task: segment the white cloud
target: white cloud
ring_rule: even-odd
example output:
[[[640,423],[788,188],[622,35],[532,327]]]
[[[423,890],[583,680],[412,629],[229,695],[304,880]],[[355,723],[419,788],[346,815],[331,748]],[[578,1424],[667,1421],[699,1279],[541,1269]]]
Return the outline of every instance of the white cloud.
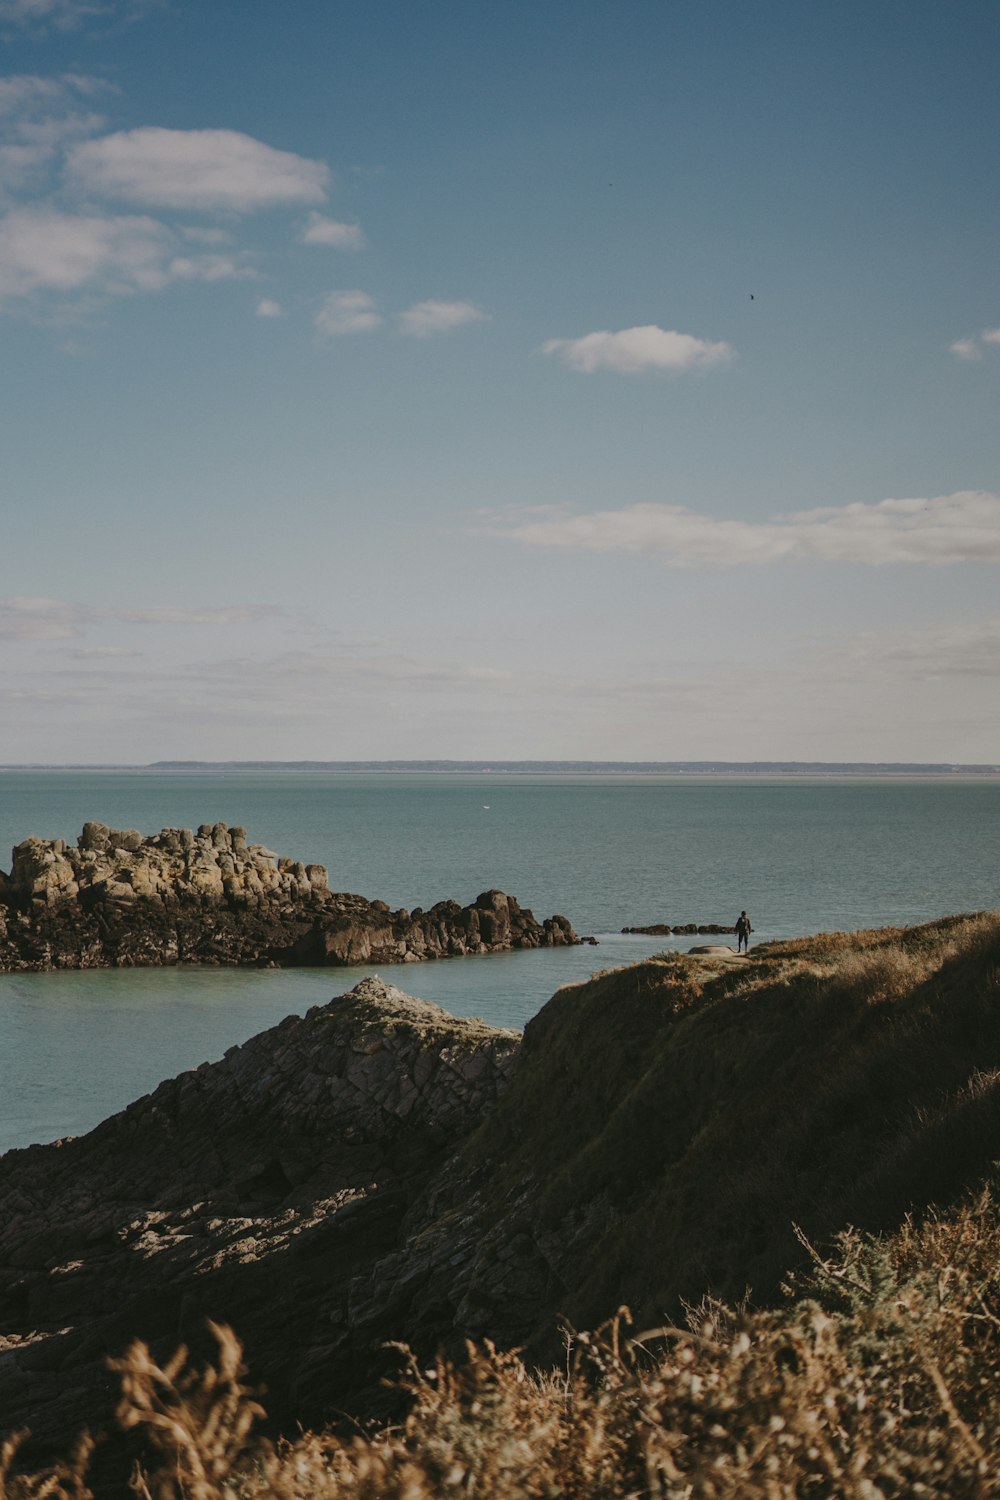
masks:
[[[626,374],[662,371],[676,373],[728,364],[735,356],[735,351],[728,343],[708,341],[653,325],[644,325],[615,332],[597,331],[576,339],[551,339],[542,345],[542,353],[557,355],[574,370],[589,374],[603,368]]]
[[[213,282],[251,277],[256,274],[245,255],[202,254],[178,256],[172,231],[150,216],[107,216],[70,214],[52,207],[13,209],[0,218],[0,299],[27,297],[40,293],[68,294],[85,290],[109,294],[159,291],[174,281]]]
[[[1000,344],[1000,327],[994,328],[984,329],[980,335],[981,340],[985,343],[992,344]]]
[[[967,562],[1000,562],[1000,496],[986,492],[967,491],[932,499],[887,499],[872,505],[859,503],[777,515],[764,522],[713,519],[674,505],[643,504],[586,515],[556,515],[524,520],[494,529],[529,545],[599,552],[640,552],[654,554],[673,567],[739,567],[783,561],[820,561],[886,565],[890,564],[939,565]]]
[[[401,314],[399,319],[401,331],[405,334],[420,337],[450,331],[464,325],[488,320],[490,315],[469,301],[445,301],[427,300],[415,304]]]
[[[85,192],[161,208],[243,212],[274,206],[323,201],[330,175],[325,163],[278,150],[240,132],[213,129],[188,131],[146,127],[80,143],[70,150],[67,162],[68,179]]]
[[[365,238],[360,225],[335,221],[314,211],[309,216],[305,227],[300,234],[300,241],[305,244],[318,245],[344,250],[359,250],[365,246]]]
[[[112,291],[159,290],[170,279],[165,263],[170,233],[154,219],[143,216],[109,217],[66,214],[55,208],[15,209],[0,219],[0,298],[25,296],[41,290],[68,292],[96,284]]]
[[[264,318],[271,319],[279,317],[283,315],[283,309],[280,303],[272,299],[266,298],[259,299],[256,309],[256,316]]]
[[[332,336],[368,331],[378,326],[382,320],[376,309],[375,301],[365,292],[356,289],[328,293],[315,319],[315,327],[324,334]]]

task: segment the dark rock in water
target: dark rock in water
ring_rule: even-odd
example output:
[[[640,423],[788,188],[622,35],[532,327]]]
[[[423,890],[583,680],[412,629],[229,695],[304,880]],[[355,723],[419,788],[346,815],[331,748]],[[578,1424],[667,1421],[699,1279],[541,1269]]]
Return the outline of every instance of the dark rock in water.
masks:
[[[218,823],[197,829],[167,829],[150,837],[88,821],[74,849],[60,840],[29,838],[14,848],[11,876],[0,876],[0,971],[166,965],[187,962],[245,965],[343,965],[377,964],[576,943],[578,939],[566,918],[556,915],[540,923],[513,898],[491,889],[467,907],[445,900],[428,909],[391,911],[385,903],[329,890],[326,868],[281,857],[259,844],[247,844],[245,830]]]
[[[658,923],[642,926],[629,926],[622,929],[623,934],[632,934],[658,936],[708,934],[730,934],[734,930],[732,924],[699,924],[691,923],[676,925]]]

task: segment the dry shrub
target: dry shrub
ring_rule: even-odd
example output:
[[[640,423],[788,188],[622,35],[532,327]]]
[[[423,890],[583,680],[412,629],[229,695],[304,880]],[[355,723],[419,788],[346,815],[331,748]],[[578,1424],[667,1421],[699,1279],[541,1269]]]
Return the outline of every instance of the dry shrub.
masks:
[[[692,1326],[632,1334],[624,1310],[599,1333],[570,1336],[564,1369],[541,1374],[489,1344],[470,1348],[461,1366],[440,1359],[425,1369],[410,1355],[403,1381],[412,1403],[404,1425],[369,1435],[308,1434],[272,1449],[252,1443],[251,1425],[261,1411],[244,1383],[239,1345],[227,1330],[218,1330],[219,1368],[186,1374],[178,1357],[161,1369],[140,1344],[116,1365],[124,1380],[120,1419],[143,1430],[150,1455],[146,1472],[133,1476],[133,1492],[147,1500],[592,1500],[951,1500],[1000,1496],[1000,1216],[987,1193],[973,1204],[883,1238],[845,1232],[827,1254],[809,1246],[810,1268],[791,1284],[785,1310],[752,1313],[706,1302],[692,1316]],[[2,1500],[91,1500],[84,1447],[68,1465],[12,1480],[7,1452],[0,1482]]]
[[[835,967],[826,978],[825,987],[828,994],[861,1000],[867,1004],[890,1003],[906,996],[930,974],[931,968],[920,956],[899,945],[851,951],[839,958]]]
[[[1000,928],[1000,912],[987,912],[905,932],[859,933],[848,936],[859,941],[846,943],[829,954],[833,966],[820,971],[827,994],[860,999],[870,1004],[891,1003],[903,998],[951,963],[972,960],[995,974]],[[879,936],[880,942],[865,941]]]
[[[158,1365],[143,1342],[134,1342],[123,1359],[109,1361],[109,1367],[121,1374],[122,1396],[116,1413],[123,1429],[140,1428],[145,1441],[165,1457],[147,1478],[136,1478],[136,1491],[147,1500],[174,1500],[175,1495],[197,1500],[214,1500],[247,1451],[251,1428],[264,1411],[243,1382],[242,1348],[231,1329],[209,1322],[209,1328],[218,1345],[217,1368],[210,1365],[200,1372],[187,1370],[187,1349],[182,1345],[164,1367]]]
[[[87,1479],[87,1472],[94,1444],[86,1433],[80,1438],[66,1461],[61,1460],[39,1471],[27,1474],[13,1472],[18,1452],[28,1433],[22,1431],[14,1434],[0,1445],[0,1500],[45,1500],[49,1497],[56,1497],[60,1500],[95,1500]]]

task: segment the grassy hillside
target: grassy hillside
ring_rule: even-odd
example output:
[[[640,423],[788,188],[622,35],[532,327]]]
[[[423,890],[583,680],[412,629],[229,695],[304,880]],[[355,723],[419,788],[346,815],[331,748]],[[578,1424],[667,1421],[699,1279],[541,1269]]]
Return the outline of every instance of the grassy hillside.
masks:
[[[569,1247],[537,1325],[520,1333],[539,1345],[560,1312],[576,1326],[593,1326],[624,1300],[648,1323],[709,1292],[730,1299],[773,1300],[784,1275],[803,1256],[794,1225],[814,1239],[828,1239],[849,1223],[872,1231],[897,1227],[909,1209],[950,1203],[986,1176],[1000,1152],[1000,915],[980,915],[911,929],[828,936],[760,947],[745,964],[671,954],[560,991],[528,1027],[510,1090],[467,1148],[465,1160],[485,1168],[483,1223],[495,1217],[513,1239],[518,1230],[518,1203],[536,1241],[549,1232]]]

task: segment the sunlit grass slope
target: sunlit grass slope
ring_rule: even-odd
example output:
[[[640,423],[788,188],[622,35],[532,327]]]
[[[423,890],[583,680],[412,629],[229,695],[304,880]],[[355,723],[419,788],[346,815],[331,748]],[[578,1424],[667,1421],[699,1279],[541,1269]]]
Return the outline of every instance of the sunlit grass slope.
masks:
[[[978,915],[910,929],[827,936],[760,947],[745,963],[669,955],[560,991],[527,1029],[514,1079],[502,1104],[466,1149],[488,1167],[483,1200],[516,1228],[510,1205],[519,1199],[536,1237],[547,1229],[571,1241],[574,1218],[582,1230],[537,1325],[522,1335],[540,1347],[559,1312],[579,1327],[595,1325],[623,1300],[646,1322],[677,1313],[680,1303],[712,1294],[768,1300],[802,1254],[794,1226],[821,1240],[850,1224],[874,1230],[895,1227],[912,1207],[949,1203],[984,1177],[1000,1154],[1000,915]]]

